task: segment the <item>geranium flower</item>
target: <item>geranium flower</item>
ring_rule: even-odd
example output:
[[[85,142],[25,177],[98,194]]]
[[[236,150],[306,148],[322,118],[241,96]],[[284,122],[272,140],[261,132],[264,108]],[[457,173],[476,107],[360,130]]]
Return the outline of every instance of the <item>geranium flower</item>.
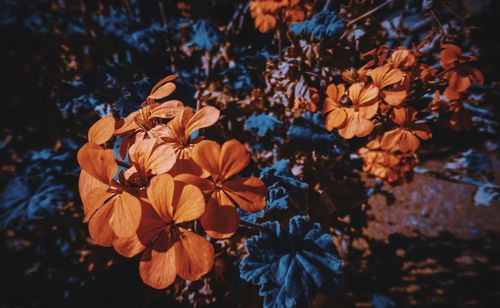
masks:
[[[232,178],[247,166],[250,160],[250,155],[244,146],[236,140],[230,140],[224,143],[222,147],[214,141],[205,140],[193,149],[192,157],[195,162],[209,173],[210,177],[206,179],[186,174],[180,175],[175,178],[187,183],[194,184],[201,188],[208,198],[206,209],[200,219],[201,223],[208,235],[214,238],[227,238],[234,234],[239,224],[239,216],[236,209],[235,204],[247,212],[257,212],[263,209],[268,191],[263,181],[255,177]]]
[[[384,133],[380,143],[383,149],[393,151],[400,151],[403,153],[412,153],[416,151],[421,143],[419,139],[426,140],[430,139],[432,135],[427,125],[419,123],[415,123],[417,112],[412,108],[401,108],[393,110],[392,118],[393,122],[399,125],[399,127]]]
[[[125,135],[120,147],[120,157],[124,158],[126,153],[131,145],[144,139],[151,138],[156,139],[159,135],[158,131],[166,125],[161,123],[161,119],[171,119],[181,113],[184,107],[182,102],[175,100],[171,100],[161,104],[157,103],[153,103],[144,107],[137,111],[133,112],[123,120],[117,122],[117,127],[113,134],[118,136]]]
[[[372,84],[366,85],[363,83],[356,83],[351,85],[348,91],[349,93],[349,98],[352,104],[351,107],[344,108],[347,117],[344,124],[338,127],[339,134],[343,137],[347,139],[353,138],[354,136],[358,137],[362,137],[366,136],[372,132],[374,125],[370,120],[377,112],[379,103],[378,102],[378,96],[379,90]]]
[[[155,139],[149,139],[133,145],[129,152],[132,167],[119,175],[119,181],[113,180],[118,168],[113,151],[91,143],[84,145],[78,153],[78,161],[82,169],[79,186],[85,214],[85,221],[89,221],[89,231],[92,238],[96,243],[106,246],[111,245],[114,235],[121,237],[129,237],[135,232],[139,224],[141,212],[140,199],[144,197],[141,189],[147,185],[151,176],[169,171],[175,162],[175,153],[169,145],[156,145]]]
[[[451,44],[445,44],[441,47],[443,48],[440,54],[440,59],[442,67],[446,70],[445,76],[448,81],[448,85],[443,94],[447,98],[451,100],[455,100],[460,98],[460,95],[468,89],[472,83],[483,84],[484,78],[482,74],[478,69],[463,64],[477,59],[474,57],[468,57],[462,56],[462,51],[458,46]]]
[[[382,179],[383,180],[392,183],[398,181],[400,177],[398,170],[398,167],[401,161],[401,158],[390,151],[382,150],[380,144],[380,138],[375,138],[364,147],[358,150],[358,154],[363,158],[363,171]]]
[[[147,190],[147,195],[151,205],[144,207],[141,223],[136,234],[128,238],[116,239],[113,244],[116,250],[124,256],[131,257],[143,251],[139,267],[141,279],[152,288],[163,289],[173,283],[177,275],[184,279],[193,281],[198,279],[212,268],[214,260],[214,250],[212,245],[203,237],[187,229],[189,222],[196,220],[206,210],[203,195],[197,187],[175,181],[169,174],[164,174],[153,177]]]
[[[393,68],[407,69],[414,65],[416,61],[415,54],[411,51],[406,48],[402,47],[397,50],[393,51],[393,52],[388,60],[388,62]]]
[[[389,104],[393,106],[397,106],[401,104],[407,96],[407,91],[403,89],[402,85],[403,77],[403,73],[397,68],[392,68],[388,65],[383,65],[385,66],[380,66],[368,72],[367,75],[371,77],[374,85],[379,89],[381,98]],[[388,87],[393,86],[393,85],[397,87],[395,88],[385,89]]]
[[[122,185],[113,179],[118,169],[113,150],[105,149],[100,146],[93,143],[87,143],[78,152],[77,158],[82,170],[80,175],[79,184],[80,195],[84,206],[85,222],[89,221],[89,232],[91,237],[97,244],[105,246],[110,246],[115,236],[120,236],[125,237],[130,236],[136,231],[140,218],[140,202],[138,197],[135,192],[127,189]]]
[[[147,186],[149,180],[152,176],[168,172],[172,168],[176,161],[176,155],[174,150],[170,145],[166,144],[157,145],[155,139],[146,139],[132,145],[129,150],[129,161],[132,166],[124,172],[126,182],[141,187]]]
[[[324,103],[323,108],[323,114],[326,114],[325,121],[325,126],[328,131],[332,131],[334,128],[338,128],[344,125],[347,119],[347,113],[342,108],[341,100],[345,93],[345,87],[342,83],[337,86],[335,84],[331,84],[327,87],[326,94],[327,96]]]
[[[203,137],[192,138],[191,134],[203,128],[211,126],[217,122],[220,112],[217,108],[210,106],[206,106],[194,112],[192,108],[188,107],[183,108],[182,112],[173,119],[165,126],[158,130],[158,142],[171,145],[175,151],[177,159],[176,163],[171,171],[171,174],[190,173],[200,175],[202,174],[202,169],[192,161],[191,156],[192,151],[198,146],[199,142],[203,140]]]

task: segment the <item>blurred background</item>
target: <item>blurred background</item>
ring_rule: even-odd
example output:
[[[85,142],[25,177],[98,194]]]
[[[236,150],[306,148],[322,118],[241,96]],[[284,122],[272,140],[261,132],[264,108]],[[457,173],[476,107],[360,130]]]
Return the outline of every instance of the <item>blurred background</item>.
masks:
[[[42,0],[30,1],[0,0],[0,66],[1,74],[0,91],[4,96],[0,106],[0,307],[136,307],[229,306],[253,307],[261,304],[256,287],[240,280],[235,257],[225,256],[216,261],[214,283],[208,287],[200,283],[177,284],[166,290],[153,290],[142,283],[138,274],[137,259],[129,260],[119,256],[111,249],[96,246],[89,240],[77,188],[79,169],[76,159],[77,149],[85,142],[88,126],[112,108],[120,117],[137,108],[156,81],[169,74],[178,74],[176,97],[192,107],[205,92],[232,100],[231,93],[249,92],[263,84],[259,74],[265,69],[266,60],[278,51],[272,34],[262,34],[255,29],[249,14],[247,1],[223,0],[192,1],[82,0]],[[470,17],[472,43],[480,53],[479,69],[483,72],[489,88],[484,101],[488,102],[489,109],[477,110],[476,119],[482,125],[479,131],[454,135],[447,132],[435,134],[430,147],[422,149],[419,167],[411,183],[396,187],[384,185],[380,193],[369,196],[363,222],[359,227],[365,239],[347,243],[338,237],[339,250],[351,250],[345,257],[345,284],[343,292],[335,302],[327,304],[318,296],[310,304],[366,307],[427,306],[500,307],[500,221],[498,180],[500,173],[498,126],[500,72],[499,67],[500,41],[495,33],[500,27],[500,4],[495,1],[464,1],[464,14]],[[230,64],[215,71],[206,71],[207,63],[223,57],[230,57]],[[210,88],[215,79],[223,88]],[[409,12],[408,16],[417,21],[420,15]]]

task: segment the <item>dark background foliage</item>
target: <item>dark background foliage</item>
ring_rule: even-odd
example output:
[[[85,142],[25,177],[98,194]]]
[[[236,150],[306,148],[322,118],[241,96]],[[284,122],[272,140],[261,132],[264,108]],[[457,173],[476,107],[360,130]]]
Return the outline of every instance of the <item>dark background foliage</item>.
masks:
[[[208,305],[249,307],[261,305],[256,287],[239,279],[237,258],[227,254],[218,259],[214,270],[205,280],[188,285],[178,283],[174,287],[161,291],[152,290],[141,282],[137,270],[137,260],[128,260],[117,255],[110,249],[96,247],[88,240],[77,190],[78,167],[76,161],[76,151],[85,141],[87,128],[112,106],[117,113],[123,115],[136,108],[156,81],[171,73],[179,75],[176,96],[192,107],[196,104],[195,95],[201,96],[199,85],[222,80],[225,87],[241,99],[253,88],[266,87],[261,74],[269,58],[277,59],[278,48],[270,34],[262,34],[255,30],[244,1],[221,0],[201,1],[150,1],[124,0],[106,1],[48,0],[28,1],[0,0],[0,92],[4,95],[0,108],[0,301],[0,307],[60,306],[85,307],[139,307]],[[500,300],[498,262],[500,255],[499,203],[481,207],[474,205],[474,188],[465,184],[441,183],[439,179],[417,174],[414,183],[401,188],[380,188],[378,195],[370,197],[370,210],[357,208],[350,217],[355,234],[367,229],[372,236],[362,236],[354,242],[336,244],[352,247],[345,259],[345,284],[340,296],[332,302],[320,294],[313,299],[312,305],[371,305],[382,307],[417,305],[456,306],[499,306]],[[469,148],[481,147],[487,140],[492,148],[476,160],[472,170],[479,170],[485,160],[492,161],[482,172],[494,182],[499,175],[498,136],[495,131],[484,134],[454,134],[447,131],[436,133],[429,147],[423,149],[421,159],[427,169],[441,170],[446,162],[457,158]],[[499,60],[500,44],[495,31],[500,28],[500,4],[492,0],[486,7],[473,13],[470,22],[476,27],[471,34],[471,43],[481,49],[479,66],[491,88],[484,100],[498,103]],[[365,196],[359,179],[351,178],[347,184],[334,186],[335,212],[342,216],[344,203],[363,203]],[[232,123],[242,127],[231,136],[265,144],[271,142],[265,132],[260,137],[243,128],[244,123]],[[206,61],[226,55],[234,61],[234,65],[207,70]],[[318,151],[317,145],[334,137],[312,127],[314,137],[319,139],[307,145]],[[290,153],[305,145],[298,137],[280,151]],[[213,281],[211,293],[201,295],[199,291],[206,281]],[[305,178],[314,179],[317,166],[306,166]],[[437,210],[430,208],[434,204],[463,208],[461,212],[448,208]],[[308,129],[307,117],[300,129],[289,128],[288,134]],[[226,119],[239,113],[229,107],[224,113]],[[499,113],[498,104],[491,103],[495,120]],[[330,219],[318,212],[314,220]],[[216,135],[213,139],[223,139],[227,136]],[[311,204],[324,201],[310,200]]]

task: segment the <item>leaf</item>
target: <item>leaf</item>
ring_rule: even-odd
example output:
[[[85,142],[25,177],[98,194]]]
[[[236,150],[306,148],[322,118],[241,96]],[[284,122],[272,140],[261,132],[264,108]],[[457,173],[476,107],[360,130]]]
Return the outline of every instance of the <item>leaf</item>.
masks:
[[[329,294],[337,294],[342,275],[341,262],[332,239],[332,235],[321,231],[319,224],[314,223],[304,216],[296,216],[291,219],[288,232],[281,229],[278,222],[267,222],[263,224],[260,234],[252,237],[245,242],[245,246],[248,253],[241,262],[240,275],[245,281],[250,281],[260,286],[259,294],[264,297],[264,307],[301,307],[306,306],[309,298],[319,291]]]

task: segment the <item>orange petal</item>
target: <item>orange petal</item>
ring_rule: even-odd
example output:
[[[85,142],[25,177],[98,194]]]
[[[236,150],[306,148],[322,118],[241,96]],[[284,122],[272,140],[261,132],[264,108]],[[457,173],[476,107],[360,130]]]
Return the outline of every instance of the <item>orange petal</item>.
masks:
[[[327,87],[326,94],[328,97],[329,98],[335,102],[339,102],[345,92],[345,88],[344,84],[334,85],[336,84],[331,84]]]
[[[144,283],[156,289],[162,289],[167,287],[174,282],[177,273],[176,266],[176,254],[173,246],[174,242],[174,239],[168,237],[164,231],[153,244],[147,248],[141,258],[139,266],[140,275]]]
[[[116,128],[114,132],[115,135],[119,135],[130,132],[138,128],[136,121],[135,123],[135,118],[139,113],[139,111],[135,111],[128,115],[125,119],[117,121],[115,127],[116,125]]]
[[[265,15],[261,14],[256,17],[255,22],[255,27],[262,33],[268,32],[271,29],[275,28],[276,24],[276,19],[271,15]]]
[[[246,178],[241,178],[224,182],[223,187],[224,192],[228,194],[242,209],[248,212],[256,212],[262,210],[265,206],[265,201],[268,194],[267,188],[263,181],[255,177],[250,177]]]
[[[371,84],[364,86],[364,83],[354,83],[349,89],[349,97],[354,105],[370,104],[378,98],[379,89],[375,85]]]
[[[165,77],[154,85],[152,89],[150,94],[154,93],[159,88],[166,83],[174,81],[176,79],[176,75],[174,74],[173,74]]]
[[[190,158],[186,159],[177,159],[177,161],[173,168],[168,172],[173,176],[176,176],[183,173],[190,173],[197,176],[205,177],[209,176],[209,174],[205,174],[205,171],[200,167]]]
[[[92,176],[103,183],[107,184],[111,183],[116,172],[118,167],[115,158],[113,150],[109,149],[105,149],[98,145],[93,143],[87,143],[78,151],[77,158],[78,162],[83,169]]]
[[[221,150],[219,158],[219,175],[221,179],[227,179],[243,170],[248,164],[250,160],[250,155],[246,148],[238,141],[233,139],[224,143]]]
[[[115,237],[113,230],[111,227],[109,222],[113,214],[113,209],[116,198],[113,198],[96,211],[94,215],[90,219],[88,226],[90,236],[95,243],[102,246],[111,246]]]
[[[189,231],[179,228],[180,234],[179,240],[175,242],[175,255],[177,274],[182,278],[191,281],[199,279],[203,275],[210,271],[214,262],[214,250],[212,245],[204,237]]]
[[[175,163],[176,159],[176,155],[174,150],[169,144],[164,144],[157,146],[155,139],[146,139],[132,145],[129,150],[130,159],[138,171],[143,175],[158,174],[164,173],[170,170]]]
[[[173,118],[182,112],[184,106],[182,102],[177,100],[171,100],[164,103],[153,109],[150,115],[151,118],[162,118],[166,119]]]
[[[219,174],[219,158],[221,150],[220,146],[217,142],[209,140],[203,140],[194,147],[192,151],[192,158],[195,163],[199,166],[207,171],[215,178],[217,178]]]
[[[113,214],[109,222],[113,230],[117,237],[122,238],[126,238],[134,235],[139,225],[141,216],[141,205],[139,199],[127,192],[123,192],[117,196],[113,208]]]
[[[109,192],[107,187],[97,187],[90,191],[85,203],[84,204],[84,211],[85,215],[84,222],[87,222],[93,214],[111,198],[116,194],[112,192]]]
[[[341,127],[345,124],[347,117],[347,116],[346,112],[342,109],[336,109],[329,113],[326,117],[325,122],[325,126],[328,131],[332,131],[335,128]]]
[[[403,131],[399,144],[399,148],[402,153],[413,153],[419,148],[420,144],[420,140],[414,135],[410,132],[407,131]]]
[[[339,133],[342,137],[346,139],[350,139],[354,137],[355,127],[355,125],[353,125],[354,121],[354,117],[356,112],[354,112],[353,108],[348,108],[347,110],[346,108],[347,118],[346,122],[344,126],[339,128]]]
[[[353,118],[351,125],[355,126],[354,127],[354,135],[357,137],[364,137],[368,135],[373,131],[374,127],[373,121],[367,120],[361,117],[360,112],[356,112]]]
[[[382,92],[384,101],[393,106],[398,106],[405,100],[407,96],[407,92],[404,90],[385,90],[383,91]]]
[[[418,137],[423,140],[427,140],[431,138],[432,136],[432,134],[429,128],[426,124],[420,123],[418,124],[413,124],[411,127],[412,132]]]
[[[216,123],[219,117],[220,112],[217,108],[210,106],[205,106],[197,111],[192,117],[189,121],[186,127],[185,134],[185,138],[187,139],[191,133],[200,129],[205,128],[211,126]]]
[[[152,152],[150,156],[147,161],[147,169],[150,170],[153,175],[161,174],[167,172],[172,168],[176,161],[176,154],[174,150],[169,144],[163,144],[156,147]]]
[[[396,68],[391,69],[389,65],[385,65],[376,68],[370,71],[367,75],[371,77],[375,86],[381,90],[385,87],[399,82],[402,80],[403,76],[402,72]]]
[[[80,173],[79,180],[79,189],[80,197],[82,201],[84,213],[87,214],[92,206],[89,200],[91,191],[97,188],[107,189],[108,185],[101,182],[96,179],[88,173],[82,169]]]
[[[158,88],[152,93],[148,96],[148,101],[152,99],[153,100],[163,99],[164,98],[170,95],[174,92],[176,88],[175,84],[171,82],[167,82]]]
[[[115,127],[115,120],[112,114],[110,114],[95,122],[89,130],[88,134],[88,138],[89,142],[92,142],[100,145],[106,143],[113,135]]]
[[[160,234],[165,228],[166,224],[158,215],[151,205],[141,202],[141,219],[137,233],[130,237],[126,238],[116,238],[113,242],[114,249],[121,255],[127,257],[132,257],[143,251],[148,246],[152,243],[153,239]]]
[[[372,118],[377,113],[379,104],[378,101],[373,101],[375,102],[369,105],[364,105],[359,107],[359,114],[361,118],[368,120]]]
[[[401,129],[397,128],[387,132],[385,132],[381,140],[380,144],[382,148],[382,149],[386,150],[395,151],[399,149],[399,143],[403,133]]]
[[[458,46],[451,44],[443,44],[442,47],[443,48],[440,54],[440,62],[444,69],[448,69],[452,67],[454,63],[458,61],[461,56],[462,51],[461,50]]]
[[[185,185],[181,182],[177,182],[175,194],[173,204],[174,202],[174,207],[173,220],[178,224],[195,220],[201,216],[205,210],[205,203],[203,195],[199,188],[191,184]]]
[[[204,195],[211,194],[215,187],[214,186],[213,182],[202,177],[187,173],[182,173],[184,174],[175,175],[174,180],[185,184],[191,184],[197,187],[201,190]]]
[[[236,231],[239,224],[239,216],[236,209],[229,198],[220,190],[213,193],[206,206],[205,212],[203,214],[200,218],[201,224],[208,235],[213,238],[222,239],[231,237]]]
[[[167,174],[163,174],[153,177],[147,190],[148,199],[153,207],[163,220],[168,222],[172,220],[173,214],[173,207],[172,207],[174,195],[175,184],[173,179],[171,175]]]

